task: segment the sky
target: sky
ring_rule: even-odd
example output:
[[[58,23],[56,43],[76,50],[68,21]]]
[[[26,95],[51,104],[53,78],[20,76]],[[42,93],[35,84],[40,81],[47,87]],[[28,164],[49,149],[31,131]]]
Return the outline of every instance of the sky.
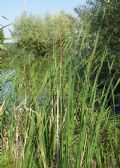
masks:
[[[62,10],[66,11],[66,12],[74,14],[74,7],[76,7],[78,5],[84,5],[86,2],[86,0],[0,0],[0,24],[5,25],[9,24],[10,23],[14,23],[15,19],[19,17],[24,11],[25,7],[24,6],[24,1],[26,1],[26,7],[27,11],[29,14],[42,15],[47,14],[45,13],[55,14]],[[4,32],[6,37],[10,37],[10,33],[8,29],[11,29],[12,31],[12,26],[7,27],[9,28],[5,28]],[[7,19],[7,20],[4,18],[1,16],[5,16]]]

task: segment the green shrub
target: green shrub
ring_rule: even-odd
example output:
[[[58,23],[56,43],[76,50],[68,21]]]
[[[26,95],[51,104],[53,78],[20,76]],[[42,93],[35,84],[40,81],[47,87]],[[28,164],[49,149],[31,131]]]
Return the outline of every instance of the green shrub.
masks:
[[[23,15],[16,21],[15,26],[15,30],[14,34],[17,38],[19,46],[26,48],[26,50],[34,53],[35,55],[40,56],[44,56],[49,54],[52,53],[53,43],[56,45],[59,45],[60,37],[60,35],[64,43],[69,39],[74,31],[75,27],[76,20],[70,15],[63,12],[60,13],[60,14],[52,16],[48,15],[42,18],[37,16],[31,16],[33,15],[27,16],[29,15]]]

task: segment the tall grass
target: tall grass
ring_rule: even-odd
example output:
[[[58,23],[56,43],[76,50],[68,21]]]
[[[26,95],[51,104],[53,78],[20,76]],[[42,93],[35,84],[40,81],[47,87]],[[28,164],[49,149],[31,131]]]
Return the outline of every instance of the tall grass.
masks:
[[[80,58],[80,55],[84,46],[86,35],[85,31],[81,42],[79,45],[79,39],[76,39],[76,49],[71,52],[72,56],[65,55],[66,51],[71,49],[73,39],[67,44],[62,44],[62,40],[60,43],[60,50],[54,46],[53,51],[53,57],[47,61],[47,69],[42,70],[45,64],[47,58],[45,58],[35,60],[32,55],[26,55],[24,49],[19,52],[10,63],[9,68],[14,69],[15,73],[11,79],[13,83],[12,88],[12,92],[9,96],[3,95],[2,100],[4,103],[4,107],[2,106],[0,113],[2,125],[1,126],[1,137],[2,141],[1,146],[1,154],[2,152],[1,163],[2,167],[35,168],[33,167],[44,168],[55,168],[53,167],[62,168],[102,168],[119,167],[119,147],[120,143],[119,138],[119,121],[117,118],[110,116],[110,109],[107,104],[108,95],[111,87],[113,87],[112,78],[108,86],[104,86],[100,93],[98,83],[99,76],[108,51],[104,51],[98,65],[93,64],[95,57],[95,51],[99,34],[96,39],[93,52],[87,57]],[[92,81],[91,78],[94,71],[96,75]],[[61,52],[59,57],[58,50]],[[17,66],[13,65],[15,62]]]

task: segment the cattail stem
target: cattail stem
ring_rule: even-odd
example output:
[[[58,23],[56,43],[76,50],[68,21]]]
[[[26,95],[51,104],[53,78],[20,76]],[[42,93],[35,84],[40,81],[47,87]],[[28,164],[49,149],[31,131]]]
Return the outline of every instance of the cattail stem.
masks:
[[[63,58],[62,47],[62,37],[60,32],[60,64],[62,64],[62,58],[63,60],[62,56]]]
[[[57,128],[56,133],[57,149],[57,155],[56,168],[59,168],[59,159],[60,161],[59,154],[59,147],[60,149],[59,145],[60,147],[59,142],[59,120],[60,116],[59,109],[59,88],[57,88],[57,127],[56,130]]]

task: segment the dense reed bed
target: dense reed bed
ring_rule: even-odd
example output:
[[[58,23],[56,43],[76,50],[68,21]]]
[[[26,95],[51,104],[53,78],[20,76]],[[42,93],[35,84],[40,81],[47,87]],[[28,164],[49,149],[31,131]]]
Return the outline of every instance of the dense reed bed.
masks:
[[[107,49],[105,49],[99,57],[96,53],[96,49],[99,33],[97,34],[94,48],[91,52],[86,54],[84,47],[85,45],[86,32],[83,32],[83,36],[81,40],[80,32],[74,40],[72,36],[69,42],[62,45],[62,39],[60,39],[60,47],[56,48],[53,43],[53,53],[51,57],[48,56],[44,58],[35,58],[32,54],[24,52],[24,48],[19,50],[15,56],[9,60],[6,70],[3,68],[3,72],[8,74],[12,72],[5,80],[5,74],[1,81],[3,93],[1,97],[2,103],[0,111],[1,123],[1,165],[6,168],[10,167],[23,168],[74,168],[118,168],[120,162],[119,148],[120,144],[119,137],[119,126],[120,122],[119,117],[112,113],[112,108],[108,106],[108,98],[112,87],[113,92],[119,81],[119,79],[113,86],[113,78],[100,89],[99,88],[99,76],[107,56]],[[113,64],[109,64],[109,73],[111,70]]]

